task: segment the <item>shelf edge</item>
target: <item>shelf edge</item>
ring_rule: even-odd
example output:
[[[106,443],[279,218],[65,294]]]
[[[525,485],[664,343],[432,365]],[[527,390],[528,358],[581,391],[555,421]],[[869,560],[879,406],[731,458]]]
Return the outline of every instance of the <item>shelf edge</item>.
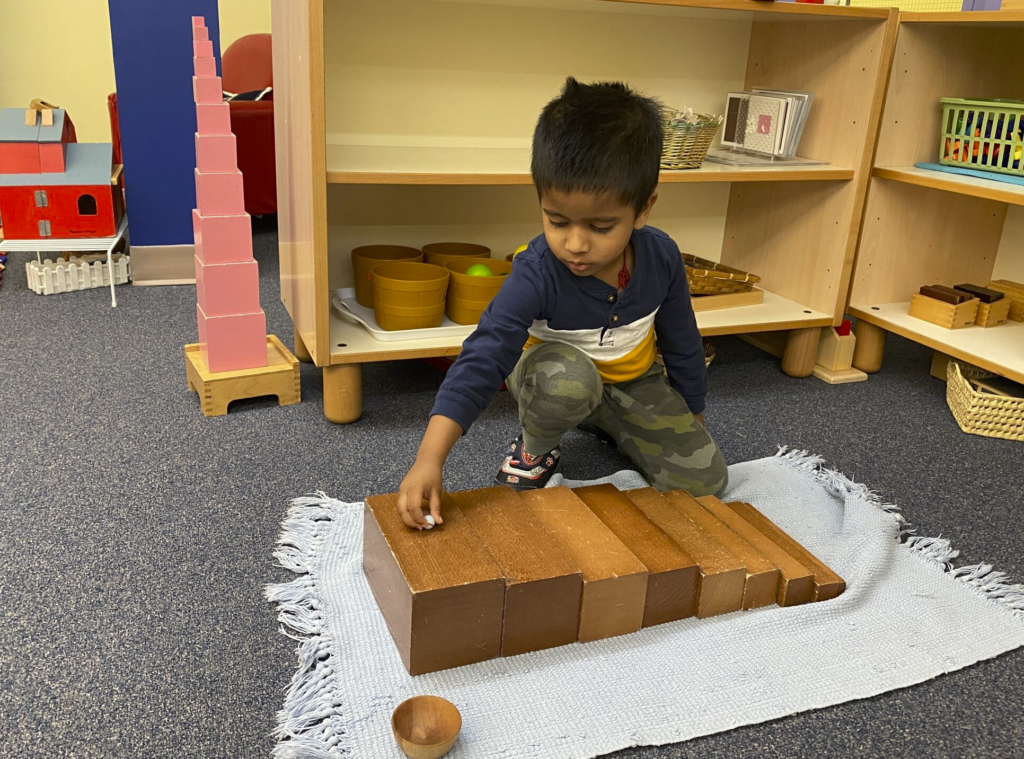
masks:
[[[899,168],[875,167],[872,171],[872,176],[879,178],[931,189],[990,200],[1009,203],[1015,205],[1024,205],[1024,193],[1014,192],[996,187],[983,187],[965,183],[950,178],[958,175],[945,175],[940,172],[935,172],[939,176],[932,178],[909,172]],[[982,180],[995,182],[997,180]]]

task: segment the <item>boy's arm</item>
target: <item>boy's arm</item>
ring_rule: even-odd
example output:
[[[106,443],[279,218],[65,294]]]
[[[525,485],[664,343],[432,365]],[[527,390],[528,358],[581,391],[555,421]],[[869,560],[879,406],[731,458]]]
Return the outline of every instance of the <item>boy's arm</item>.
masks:
[[[684,264],[677,252],[671,268],[668,295],[662,304],[655,319],[657,343],[664,360],[670,385],[682,395],[692,413],[703,423],[702,417],[707,389],[707,376],[702,339],[697,328],[696,318],[692,308]]]
[[[400,485],[397,508],[405,525],[421,530],[430,526],[423,513],[423,502],[428,503],[430,514],[436,524],[441,524],[440,500],[443,466],[449,452],[462,434],[462,428],[454,421],[444,416],[434,415],[430,419],[414,463]]]
[[[545,312],[539,269],[522,262],[511,274],[482,316],[477,328],[463,343],[463,349],[441,386],[415,462],[400,486],[398,508],[401,517],[408,526],[423,529],[429,526],[423,514],[422,503],[427,500],[434,521],[440,523],[440,495],[444,462],[453,446],[486,407],[522,354],[533,321]]]

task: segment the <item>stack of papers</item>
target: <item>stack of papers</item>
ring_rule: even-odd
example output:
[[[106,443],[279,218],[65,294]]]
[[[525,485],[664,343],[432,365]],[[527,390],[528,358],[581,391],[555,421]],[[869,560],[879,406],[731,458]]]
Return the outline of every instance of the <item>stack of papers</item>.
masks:
[[[814,95],[808,92],[754,88],[749,92],[730,92],[728,96],[725,125],[722,134],[722,146],[765,156],[790,158],[796,155]]]

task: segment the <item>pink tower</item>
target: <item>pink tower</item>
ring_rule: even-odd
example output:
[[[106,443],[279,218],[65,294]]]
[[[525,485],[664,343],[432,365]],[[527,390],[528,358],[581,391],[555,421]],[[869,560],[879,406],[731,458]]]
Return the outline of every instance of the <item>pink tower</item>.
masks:
[[[223,372],[267,366],[267,340],[265,312],[260,308],[258,267],[252,252],[251,219],[244,209],[242,173],[238,170],[235,136],[231,133],[229,104],[223,100],[221,78],[216,75],[216,63],[204,17],[192,17],[194,67],[193,88],[197,117],[195,178],[197,207],[193,212],[198,328],[201,355],[210,372]]]

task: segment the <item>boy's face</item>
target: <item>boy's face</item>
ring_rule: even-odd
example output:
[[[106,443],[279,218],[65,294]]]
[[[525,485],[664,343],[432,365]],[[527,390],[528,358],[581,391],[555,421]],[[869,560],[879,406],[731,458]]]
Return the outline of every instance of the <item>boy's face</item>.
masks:
[[[621,256],[629,241],[632,231],[643,227],[657,198],[655,191],[638,215],[632,206],[624,206],[614,197],[581,192],[566,193],[555,189],[541,193],[540,200],[545,238],[554,255],[577,276],[596,276],[613,267],[621,267]]]

